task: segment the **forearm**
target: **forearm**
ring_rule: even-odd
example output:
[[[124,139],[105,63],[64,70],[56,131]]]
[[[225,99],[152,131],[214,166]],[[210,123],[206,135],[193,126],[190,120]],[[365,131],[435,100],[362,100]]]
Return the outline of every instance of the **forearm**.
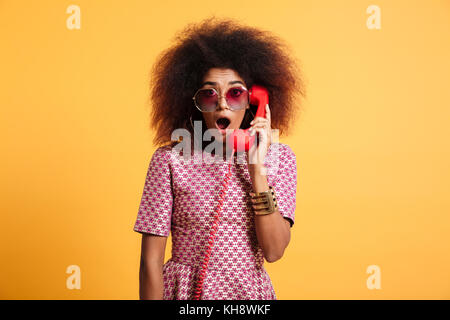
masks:
[[[141,300],[163,300],[163,292],[164,288],[163,279],[163,264],[158,262],[149,262],[145,263],[141,258],[141,261],[139,275],[139,292]]]
[[[273,262],[281,258],[290,240],[290,223],[284,218],[278,210],[270,214],[264,215],[255,215],[255,225],[257,238],[259,243],[262,248],[265,257],[268,262]],[[254,165],[250,168],[250,172],[254,192],[262,192],[267,191],[269,187],[266,175],[261,174],[261,166]]]

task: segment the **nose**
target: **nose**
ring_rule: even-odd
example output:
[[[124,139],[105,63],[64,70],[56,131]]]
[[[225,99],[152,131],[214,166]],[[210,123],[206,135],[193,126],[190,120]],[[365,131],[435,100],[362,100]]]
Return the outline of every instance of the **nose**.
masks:
[[[219,94],[218,100],[219,98],[218,103],[218,109],[220,110],[224,109],[228,109],[228,108],[227,102],[225,96],[220,96]]]

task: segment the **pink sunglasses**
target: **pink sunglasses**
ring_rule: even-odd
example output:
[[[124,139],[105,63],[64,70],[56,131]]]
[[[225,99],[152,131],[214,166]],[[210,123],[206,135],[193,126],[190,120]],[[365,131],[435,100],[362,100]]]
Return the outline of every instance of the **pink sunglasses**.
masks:
[[[216,110],[219,103],[219,99],[220,97],[216,89],[212,88],[207,88],[203,89],[199,89],[195,94],[192,99],[193,99],[196,107],[202,112],[212,112]],[[233,87],[227,90],[225,97],[227,104],[231,110],[241,110],[245,108],[249,104],[250,98],[250,93],[246,88],[241,86],[236,86],[238,87]]]

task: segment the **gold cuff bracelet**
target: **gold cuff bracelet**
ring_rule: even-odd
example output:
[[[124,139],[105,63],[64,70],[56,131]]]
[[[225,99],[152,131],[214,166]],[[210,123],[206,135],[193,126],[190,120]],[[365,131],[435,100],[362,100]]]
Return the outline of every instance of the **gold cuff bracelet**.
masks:
[[[269,190],[264,192],[250,192],[251,199],[253,208],[256,215],[263,215],[270,214],[276,211],[278,206],[274,189],[269,185]]]

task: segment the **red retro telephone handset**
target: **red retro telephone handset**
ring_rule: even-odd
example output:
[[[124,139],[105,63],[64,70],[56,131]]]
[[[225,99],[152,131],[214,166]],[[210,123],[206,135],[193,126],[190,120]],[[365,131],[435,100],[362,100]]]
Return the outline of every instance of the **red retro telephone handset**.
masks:
[[[238,129],[228,136],[229,141],[233,146],[234,152],[248,151],[254,142],[256,135],[251,136],[248,132],[249,129]],[[268,93],[267,89],[261,86],[257,85],[253,85],[249,91],[250,95],[250,104],[254,105],[258,105],[255,117],[265,117],[266,112],[265,111],[266,106],[268,103]]]
[[[194,295],[193,300],[200,300],[204,278],[205,278],[207,268],[218,226],[220,219],[220,215],[231,175],[232,162],[229,162],[228,170],[222,183],[219,195],[219,198],[217,206],[215,210],[215,214],[213,223],[208,241],[208,247],[205,253],[205,258],[203,262],[200,266],[196,285],[194,289]],[[227,142],[232,144],[234,152],[248,151],[254,142],[256,135],[251,136],[248,132],[249,129],[238,129],[229,135]],[[257,111],[254,117],[265,117],[266,114],[265,109],[268,102],[268,92],[266,88],[258,85],[253,85],[249,91],[250,95],[250,104],[254,105],[258,105]]]

